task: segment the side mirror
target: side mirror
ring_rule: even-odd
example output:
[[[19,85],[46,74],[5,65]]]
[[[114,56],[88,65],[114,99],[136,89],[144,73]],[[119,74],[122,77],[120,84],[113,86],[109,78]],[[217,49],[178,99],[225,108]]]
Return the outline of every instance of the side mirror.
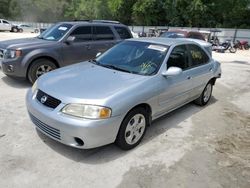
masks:
[[[76,37],[74,36],[70,36],[66,39],[65,43],[66,41],[66,44],[70,44],[75,41]]]
[[[162,72],[162,75],[165,77],[176,76],[182,73],[182,69],[178,67],[169,67],[167,70]]]
[[[103,53],[100,52],[99,51],[96,55],[96,57],[98,57]]]

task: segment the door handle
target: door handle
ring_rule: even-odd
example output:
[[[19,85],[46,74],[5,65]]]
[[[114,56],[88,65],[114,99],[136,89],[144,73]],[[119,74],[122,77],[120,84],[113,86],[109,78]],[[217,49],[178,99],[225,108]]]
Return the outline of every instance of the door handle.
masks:
[[[189,80],[193,78],[190,76],[187,77],[188,81]]]
[[[209,68],[209,71],[212,72],[213,70],[213,68]]]

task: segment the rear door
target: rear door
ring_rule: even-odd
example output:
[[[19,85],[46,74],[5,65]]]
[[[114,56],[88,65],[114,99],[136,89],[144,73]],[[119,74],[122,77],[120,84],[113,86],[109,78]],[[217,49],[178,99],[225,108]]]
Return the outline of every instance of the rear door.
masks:
[[[91,59],[95,57],[95,50],[93,44],[93,30],[92,26],[80,26],[76,28],[75,28],[69,36],[71,36],[75,37],[75,39],[72,43],[68,44],[67,43],[63,43],[63,51],[62,56],[63,54],[65,64],[70,64],[79,62]]]
[[[177,45],[172,51],[167,62],[167,69],[170,67],[178,67],[182,69],[183,71],[180,75],[168,77],[167,78],[163,77],[162,76],[161,82],[162,90],[160,96],[159,94],[159,98],[160,114],[159,115],[184,104],[185,103],[190,100],[190,93],[192,90],[192,84],[189,66],[189,60],[188,51],[186,45]]]
[[[200,95],[203,90],[210,79],[212,78],[213,74],[213,66],[212,61],[202,48],[197,45],[193,44],[188,44],[187,46],[189,51],[190,63],[190,73],[193,86],[193,90],[191,94],[191,97],[196,97]]]

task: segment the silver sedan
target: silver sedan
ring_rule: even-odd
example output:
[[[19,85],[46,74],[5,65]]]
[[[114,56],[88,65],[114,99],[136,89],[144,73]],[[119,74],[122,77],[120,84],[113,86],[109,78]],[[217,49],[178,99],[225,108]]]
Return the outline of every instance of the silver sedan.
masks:
[[[28,112],[32,121],[35,125],[37,129],[46,135],[64,144],[74,147],[86,149],[100,146],[115,142],[119,147],[126,150],[131,149],[138,145],[141,141],[148,127],[152,121],[177,108],[193,101],[199,105],[206,105],[211,97],[213,85],[221,75],[220,63],[212,59],[210,55],[203,47],[193,41],[158,38],[141,38],[127,40],[117,45],[95,59],[66,67],[50,72],[40,77],[27,94],[26,101]]]

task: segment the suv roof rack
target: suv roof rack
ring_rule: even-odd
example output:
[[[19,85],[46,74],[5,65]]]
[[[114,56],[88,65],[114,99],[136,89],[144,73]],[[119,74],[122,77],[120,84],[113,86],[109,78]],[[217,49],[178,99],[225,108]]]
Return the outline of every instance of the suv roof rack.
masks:
[[[122,24],[118,21],[108,20],[93,20],[87,19],[79,20],[76,19],[72,21],[77,21],[90,22],[104,23],[120,24]]]

